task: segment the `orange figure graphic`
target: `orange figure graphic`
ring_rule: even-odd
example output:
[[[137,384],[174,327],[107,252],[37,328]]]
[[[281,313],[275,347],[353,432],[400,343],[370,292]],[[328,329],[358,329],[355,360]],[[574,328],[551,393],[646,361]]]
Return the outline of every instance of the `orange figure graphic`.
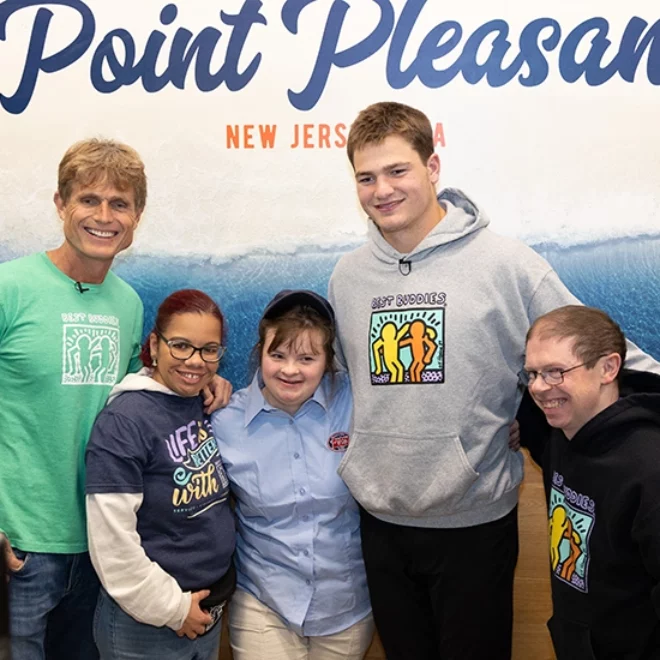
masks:
[[[550,543],[551,562],[553,573],[556,569],[560,560],[560,553],[559,549],[562,542],[565,539],[569,541],[570,550],[569,555],[563,564],[559,576],[569,582],[575,571],[577,561],[583,553],[580,547],[582,541],[578,533],[574,531],[572,522],[563,507],[556,507],[549,521]]]
[[[434,329],[426,324],[422,319],[414,320],[410,325],[409,337],[403,340],[399,344],[400,349],[409,345],[413,359],[409,369],[410,378],[410,382],[418,383],[422,380],[421,376],[424,369],[431,361],[437,349],[437,344],[433,341],[437,335]]]
[[[373,343],[373,350],[375,365],[375,374],[379,376],[382,372],[382,362],[384,362],[386,368],[391,376],[390,383],[403,383],[404,367],[399,358],[399,343],[401,339],[408,331],[411,323],[406,323],[397,331],[396,325],[392,322],[386,322],[381,329],[380,338]],[[381,362],[381,353],[382,352],[383,359]]]

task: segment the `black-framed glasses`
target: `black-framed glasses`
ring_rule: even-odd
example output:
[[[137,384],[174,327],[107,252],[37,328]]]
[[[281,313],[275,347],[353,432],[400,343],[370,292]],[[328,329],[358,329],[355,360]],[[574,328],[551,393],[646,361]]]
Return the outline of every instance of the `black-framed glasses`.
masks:
[[[226,351],[226,347],[216,344],[210,344],[200,347],[196,347],[184,339],[167,339],[160,331],[156,330],[156,334],[167,344],[170,354],[174,359],[185,360],[190,359],[198,351],[203,362],[212,363],[216,363],[221,360]]]
[[[519,373],[519,379],[522,384],[527,387],[533,383],[540,376],[547,385],[561,385],[564,381],[564,375],[574,370],[587,365],[589,362],[585,362],[566,369],[552,369],[540,371],[528,370],[522,369]],[[606,356],[606,354],[598,356],[598,359]]]

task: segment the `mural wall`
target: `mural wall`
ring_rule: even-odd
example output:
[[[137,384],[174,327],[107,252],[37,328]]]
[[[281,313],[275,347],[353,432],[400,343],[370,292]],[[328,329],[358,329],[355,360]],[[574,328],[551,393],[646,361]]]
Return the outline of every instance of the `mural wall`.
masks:
[[[60,244],[60,226],[52,201],[58,163],[68,145],[84,137],[101,135],[126,141],[142,153],[149,177],[149,201],[134,246],[117,261],[116,270],[142,294],[149,325],[159,302],[174,289],[193,286],[205,290],[219,301],[229,319],[229,351],[223,372],[239,386],[247,382],[246,362],[261,308],[282,287],[309,287],[322,292],[338,255],[364,241],[366,223],[356,201],[352,173],[344,148],[349,125],[359,110],[377,100],[394,100],[418,106],[431,118],[442,165],[441,185],[462,187],[488,211],[495,231],[521,238],[545,256],[582,301],[608,309],[639,345],[660,358],[660,337],[654,327],[660,311],[656,272],[660,266],[659,216],[660,133],[657,129],[660,74],[660,10],[655,2],[512,0],[508,2],[417,0],[203,0],[155,1],[3,0],[0,11],[0,261]]]

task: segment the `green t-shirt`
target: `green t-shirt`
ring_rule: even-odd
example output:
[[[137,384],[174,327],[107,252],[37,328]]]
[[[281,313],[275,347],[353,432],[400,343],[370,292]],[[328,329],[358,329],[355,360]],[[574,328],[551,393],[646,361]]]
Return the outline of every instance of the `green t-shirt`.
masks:
[[[137,370],[143,320],[143,307],[138,295],[131,287],[110,271],[101,285],[82,283],[82,293],[75,282],[55,267],[44,252],[0,264],[0,526],[15,547],[27,551],[57,553],[77,553],[87,550],[84,492],[84,453],[94,420],[104,405],[111,387],[130,370]]]

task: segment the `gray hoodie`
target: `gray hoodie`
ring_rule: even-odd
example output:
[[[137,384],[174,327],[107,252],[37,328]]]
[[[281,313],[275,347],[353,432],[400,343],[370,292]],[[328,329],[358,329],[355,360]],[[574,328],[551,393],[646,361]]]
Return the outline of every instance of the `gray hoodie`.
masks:
[[[534,319],[559,306],[579,303],[544,259],[518,240],[495,235],[487,228],[488,218],[464,193],[447,188],[437,197],[448,213],[410,254],[397,253],[370,220],[368,243],[340,259],[330,280],[329,297],[336,311],[341,354],[350,374],[354,397],[354,419],[351,444],[338,470],[354,497],[371,513],[382,520],[402,525],[443,528],[472,526],[501,518],[515,506],[523,473],[523,456],[508,449],[508,433],[520,400],[517,375],[524,365],[525,336]],[[658,371],[658,365],[632,345],[628,367]]]

